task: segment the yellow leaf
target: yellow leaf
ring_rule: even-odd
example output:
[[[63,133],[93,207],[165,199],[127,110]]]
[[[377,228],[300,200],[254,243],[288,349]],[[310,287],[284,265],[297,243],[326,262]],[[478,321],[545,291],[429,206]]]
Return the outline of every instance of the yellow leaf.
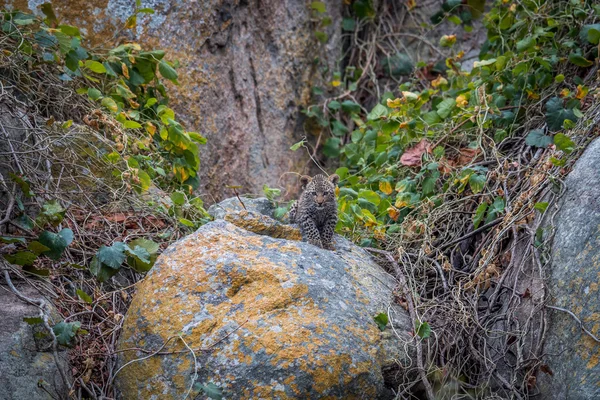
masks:
[[[407,5],[408,11],[409,11],[413,10],[416,6],[416,0],[407,0]]]
[[[540,95],[537,93],[529,89],[526,90],[528,97],[527,95],[528,99],[530,99],[536,100],[540,99]]]
[[[337,80],[333,80],[331,83],[331,84],[333,87],[337,87],[341,85],[341,81]]]
[[[410,205],[411,194],[409,193],[399,193],[397,197],[394,206],[399,209]]]
[[[147,122],[146,125],[146,130],[150,135],[154,135],[156,132],[156,128],[151,122]]]
[[[464,107],[468,105],[468,101],[466,97],[463,95],[459,95],[456,99],[456,103],[458,107]]]
[[[398,108],[402,106],[402,99],[398,98],[397,98],[393,100],[391,99],[387,99],[387,106],[391,108]]]
[[[436,88],[440,86],[444,86],[448,84],[448,82],[444,77],[440,75],[436,79],[431,82],[432,87]]]
[[[580,85],[577,86],[577,91],[575,97],[580,100],[586,97],[589,91],[589,87],[588,89],[587,87]]]
[[[402,94],[407,101],[416,101],[419,99],[419,95],[415,93],[407,91],[402,91]]]
[[[441,47],[451,47],[455,44],[457,39],[456,35],[444,35],[440,38],[440,42],[439,43]]]
[[[396,222],[399,216],[400,215],[399,210],[394,207],[389,207],[387,210],[389,217]]]
[[[124,76],[128,79],[130,78],[129,73],[129,72],[128,68],[126,64],[122,63],[121,66],[122,72]]]
[[[393,191],[392,187],[390,182],[386,181],[380,181],[379,184],[379,190],[383,193],[387,195],[390,195]]]
[[[569,96],[570,94],[570,93],[569,89],[566,88],[562,90],[559,95],[564,98]]]

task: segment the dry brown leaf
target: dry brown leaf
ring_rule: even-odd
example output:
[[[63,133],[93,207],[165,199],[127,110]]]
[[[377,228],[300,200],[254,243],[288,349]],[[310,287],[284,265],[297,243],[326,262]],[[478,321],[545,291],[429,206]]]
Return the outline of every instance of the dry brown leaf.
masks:
[[[423,154],[427,153],[431,153],[431,143],[425,139],[422,139],[419,143],[412,147],[406,150],[402,155],[400,159],[401,164],[407,166],[421,166],[422,162],[422,158]]]

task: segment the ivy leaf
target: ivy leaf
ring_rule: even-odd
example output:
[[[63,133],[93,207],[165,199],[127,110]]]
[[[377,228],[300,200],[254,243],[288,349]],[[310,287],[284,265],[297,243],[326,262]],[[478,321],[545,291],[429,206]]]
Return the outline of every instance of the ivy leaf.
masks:
[[[98,100],[101,96],[102,98],[102,94],[100,90],[93,88],[88,88],[87,93],[89,97],[93,100]]]
[[[43,245],[50,249],[41,253],[54,260],[58,260],[62,255],[63,252],[66,248],[73,240],[73,233],[70,228],[65,228],[57,234],[49,231],[43,231],[38,240],[42,245]]]
[[[571,53],[568,58],[571,63],[577,66],[584,67],[588,67],[594,64],[593,63],[593,62],[576,53]]]
[[[548,207],[549,203],[547,202],[537,202],[539,203],[535,203],[534,208],[542,213],[544,213]]]
[[[415,332],[417,336],[424,339],[430,337],[431,332],[431,328],[428,322],[417,322],[417,326],[415,328]]]
[[[90,60],[86,60],[84,64],[86,68],[92,71],[92,72],[101,74],[102,73],[106,73],[107,71],[104,65],[101,63],[97,61]]]
[[[9,263],[22,266],[31,266],[37,258],[37,255],[29,251],[21,251],[14,254],[7,254],[3,256]]]
[[[473,225],[474,229],[477,229],[482,221],[488,206],[488,202],[483,202],[477,208],[473,218]]]
[[[82,290],[78,289],[76,292],[79,298],[89,304],[92,304],[93,300],[91,296],[90,296]]]
[[[158,254],[159,248],[159,244],[151,240],[146,239],[142,238],[138,238],[129,243],[129,247],[133,247],[135,252],[137,248],[144,248],[149,258],[147,262],[139,258],[132,255],[128,257],[127,262],[132,268],[138,272],[143,273],[149,271],[155,263]],[[139,249],[137,251],[139,254]]]
[[[593,44],[597,45],[600,41],[600,29],[592,28],[588,30],[587,36],[587,40],[592,44]]]
[[[332,128],[332,133],[336,136],[343,136],[349,132],[349,129],[342,123],[339,120],[335,119],[337,120],[333,120],[331,124]]]
[[[100,282],[105,282],[118,272],[118,269],[114,269],[109,267],[105,265],[99,261],[97,256],[93,256],[91,263],[90,261],[89,267],[90,273],[96,277]]]
[[[340,152],[340,146],[341,142],[339,138],[333,137],[331,137],[327,139],[323,148],[323,154],[324,154],[328,157],[334,158],[339,156]]]
[[[371,120],[376,120],[381,118],[382,117],[387,116],[388,112],[387,108],[381,104],[377,104],[371,111],[367,116],[367,119],[373,121]]]
[[[304,145],[305,141],[303,140],[301,141],[296,143],[290,147],[291,152],[292,151],[296,151],[301,147]]]
[[[205,395],[214,400],[222,400],[223,397],[222,392],[222,388],[218,387],[218,386],[211,382],[204,385],[199,383],[195,383],[194,387],[196,391],[200,391],[204,392]]]
[[[358,194],[358,197],[364,199],[373,204],[376,206],[380,203],[381,199],[379,195],[375,192],[371,190],[360,190]]]
[[[27,249],[37,255],[40,255],[52,249],[44,245],[38,241],[33,241],[28,244]]]
[[[584,25],[581,29],[579,34],[581,41],[585,42],[586,40],[590,42],[592,44],[598,44],[598,40],[593,40],[597,38],[597,33],[591,31],[595,31],[600,33],[600,24],[587,24],[589,25]]]
[[[63,219],[66,211],[60,204],[57,200],[53,200],[47,202],[43,204],[42,209],[39,215],[37,216],[36,221],[38,225],[43,226],[47,223],[53,226],[57,226]]]
[[[125,251],[132,257],[133,257],[141,262],[145,264],[149,264],[150,262],[150,255],[148,251],[143,247],[139,245],[136,245],[133,249],[129,246],[125,246]]]
[[[118,110],[118,106],[114,100],[112,98],[108,97],[104,97],[101,102],[101,105],[109,110],[113,112],[117,112]]]
[[[536,129],[531,131],[527,136],[525,142],[528,146],[544,148],[551,144],[553,140],[551,136],[544,135],[544,131],[540,129]]]
[[[81,323],[77,321],[68,323],[63,321],[53,326],[53,331],[56,336],[58,343],[64,346],[69,346],[72,340],[81,326]]]
[[[575,148],[575,143],[567,136],[561,133],[559,133],[554,136],[554,143],[558,149],[563,151],[567,154],[570,154]]]
[[[484,175],[474,174],[469,177],[469,185],[473,194],[475,194],[480,193],[483,189],[485,185],[486,181],[486,176]]]
[[[97,253],[98,260],[103,264],[113,269],[118,270],[125,260],[126,258],[125,252],[126,248],[125,244],[121,242],[116,242],[110,247],[105,246],[101,246]]]
[[[443,119],[444,119],[449,116],[453,108],[455,107],[456,103],[455,99],[448,98],[443,100],[437,105],[437,114]]]
[[[159,64],[159,71],[162,76],[167,79],[173,81],[171,82],[177,83],[177,79],[178,77],[177,73],[174,68],[169,65],[166,61],[162,60],[161,60]]]
[[[546,104],[546,121],[550,130],[553,131],[557,131],[562,129],[565,120],[569,120],[574,122],[578,121],[572,109],[565,109],[563,105],[563,100],[557,97],[552,97]]]
[[[389,321],[388,315],[385,313],[380,313],[374,317],[374,320],[381,331],[384,331]]]
[[[341,105],[342,110],[347,113],[351,114],[352,113],[356,113],[356,114],[360,113],[361,109],[360,105],[354,102],[349,100],[345,100]]]

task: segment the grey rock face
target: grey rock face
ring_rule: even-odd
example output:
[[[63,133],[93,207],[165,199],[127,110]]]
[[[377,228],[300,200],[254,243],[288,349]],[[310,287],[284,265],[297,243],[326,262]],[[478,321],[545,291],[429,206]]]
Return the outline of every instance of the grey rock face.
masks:
[[[396,286],[395,280],[373,261],[365,251],[344,239],[335,237],[335,251],[323,250],[307,243],[259,235],[220,219],[202,227],[196,232],[173,245],[164,252],[138,290],[126,317],[119,347],[123,349],[138,347],[157,349],[170,337],[180,335],[181,340],[167,344],[166,349],[184,351],[129,364],[118,376],[118,384],[125,399],[181,398],[191,386],[195,371],[198,375],[195,381],[203,384],[211,382],[222,388],[224,397],[233,399],[268,398],[348,398],[365,399],[388,398],[381,370],[396,365],[410,365],[412,325],[405,311],[394,303],[392,291]],[[394,329],[379,330],[372,318],[380,312],[388,313]],[[122,352],[121,366],[143,354],[133,350]],[[192,349],[211,349],[196,352],[196,365],[183,341]]]
[[[37,343],[34,337],[35,327],[23,321],[23,317],[38,317],[38,308],[20,300],[3,285],[0,289],[0,341],[0,400],[35,400],[59,398],[67,398],[68,391],[64,386],[51,352],[40,352],[38,347],[44,347],[49,343]],[[34,298],[40,296],[35,290],[28,286],[18,286],[19,291],[26,296]],[[63,364],[63,371],[67,363],[67,352],[59,352],[59,358]],[[44,388],[50,392],[52,396],[37,387],[39,381],[44,381]]]
[[[245,211],[254,212],[270,217],[273,217],[273,213],[275,209],[272,202],[265,198],[256,198],[254,199],[245,197],[241,197],[241,201],[243,202],[243,206],[238,199],[234,197],[225,200],[217,204],[212,205],[207,212],[214,218],[217,219],[224,219],[226,214],[247,210]]]
[[[556,217],[556,232],[553,243],[553,263],[548,289],[553,299],[551,304],[572,311],[596,337],[600,336],[600,294],[599,290],[600,272],[600,140],[596,139],[583,154],[566,180],[567,190],[562,200],[561,208]],[[544,351],[547,355],[547,362],[554,375],[539,374],[538,380],[543,399],[567,399],[578,400],[600,398],[600,344],[581,331],[579,325],[573,317],[562,311],[550,310],[551,322]]]

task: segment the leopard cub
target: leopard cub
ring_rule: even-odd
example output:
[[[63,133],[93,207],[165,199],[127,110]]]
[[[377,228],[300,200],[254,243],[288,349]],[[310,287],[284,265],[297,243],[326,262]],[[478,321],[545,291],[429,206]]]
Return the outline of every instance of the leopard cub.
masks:
[[[308,176],[301,176],[301,182],[304,190],[299,199],[291,208],[289,214],[289,219],[291,223],[298,223],[302,234],[303,240],[322,248],[333,250],[332,241],[335,227],[338,219],[337,214],[337,202],[335,194],[335,189],[339,179],[338,175],[334,174],[329,177],[319,174],[312,178]]]

